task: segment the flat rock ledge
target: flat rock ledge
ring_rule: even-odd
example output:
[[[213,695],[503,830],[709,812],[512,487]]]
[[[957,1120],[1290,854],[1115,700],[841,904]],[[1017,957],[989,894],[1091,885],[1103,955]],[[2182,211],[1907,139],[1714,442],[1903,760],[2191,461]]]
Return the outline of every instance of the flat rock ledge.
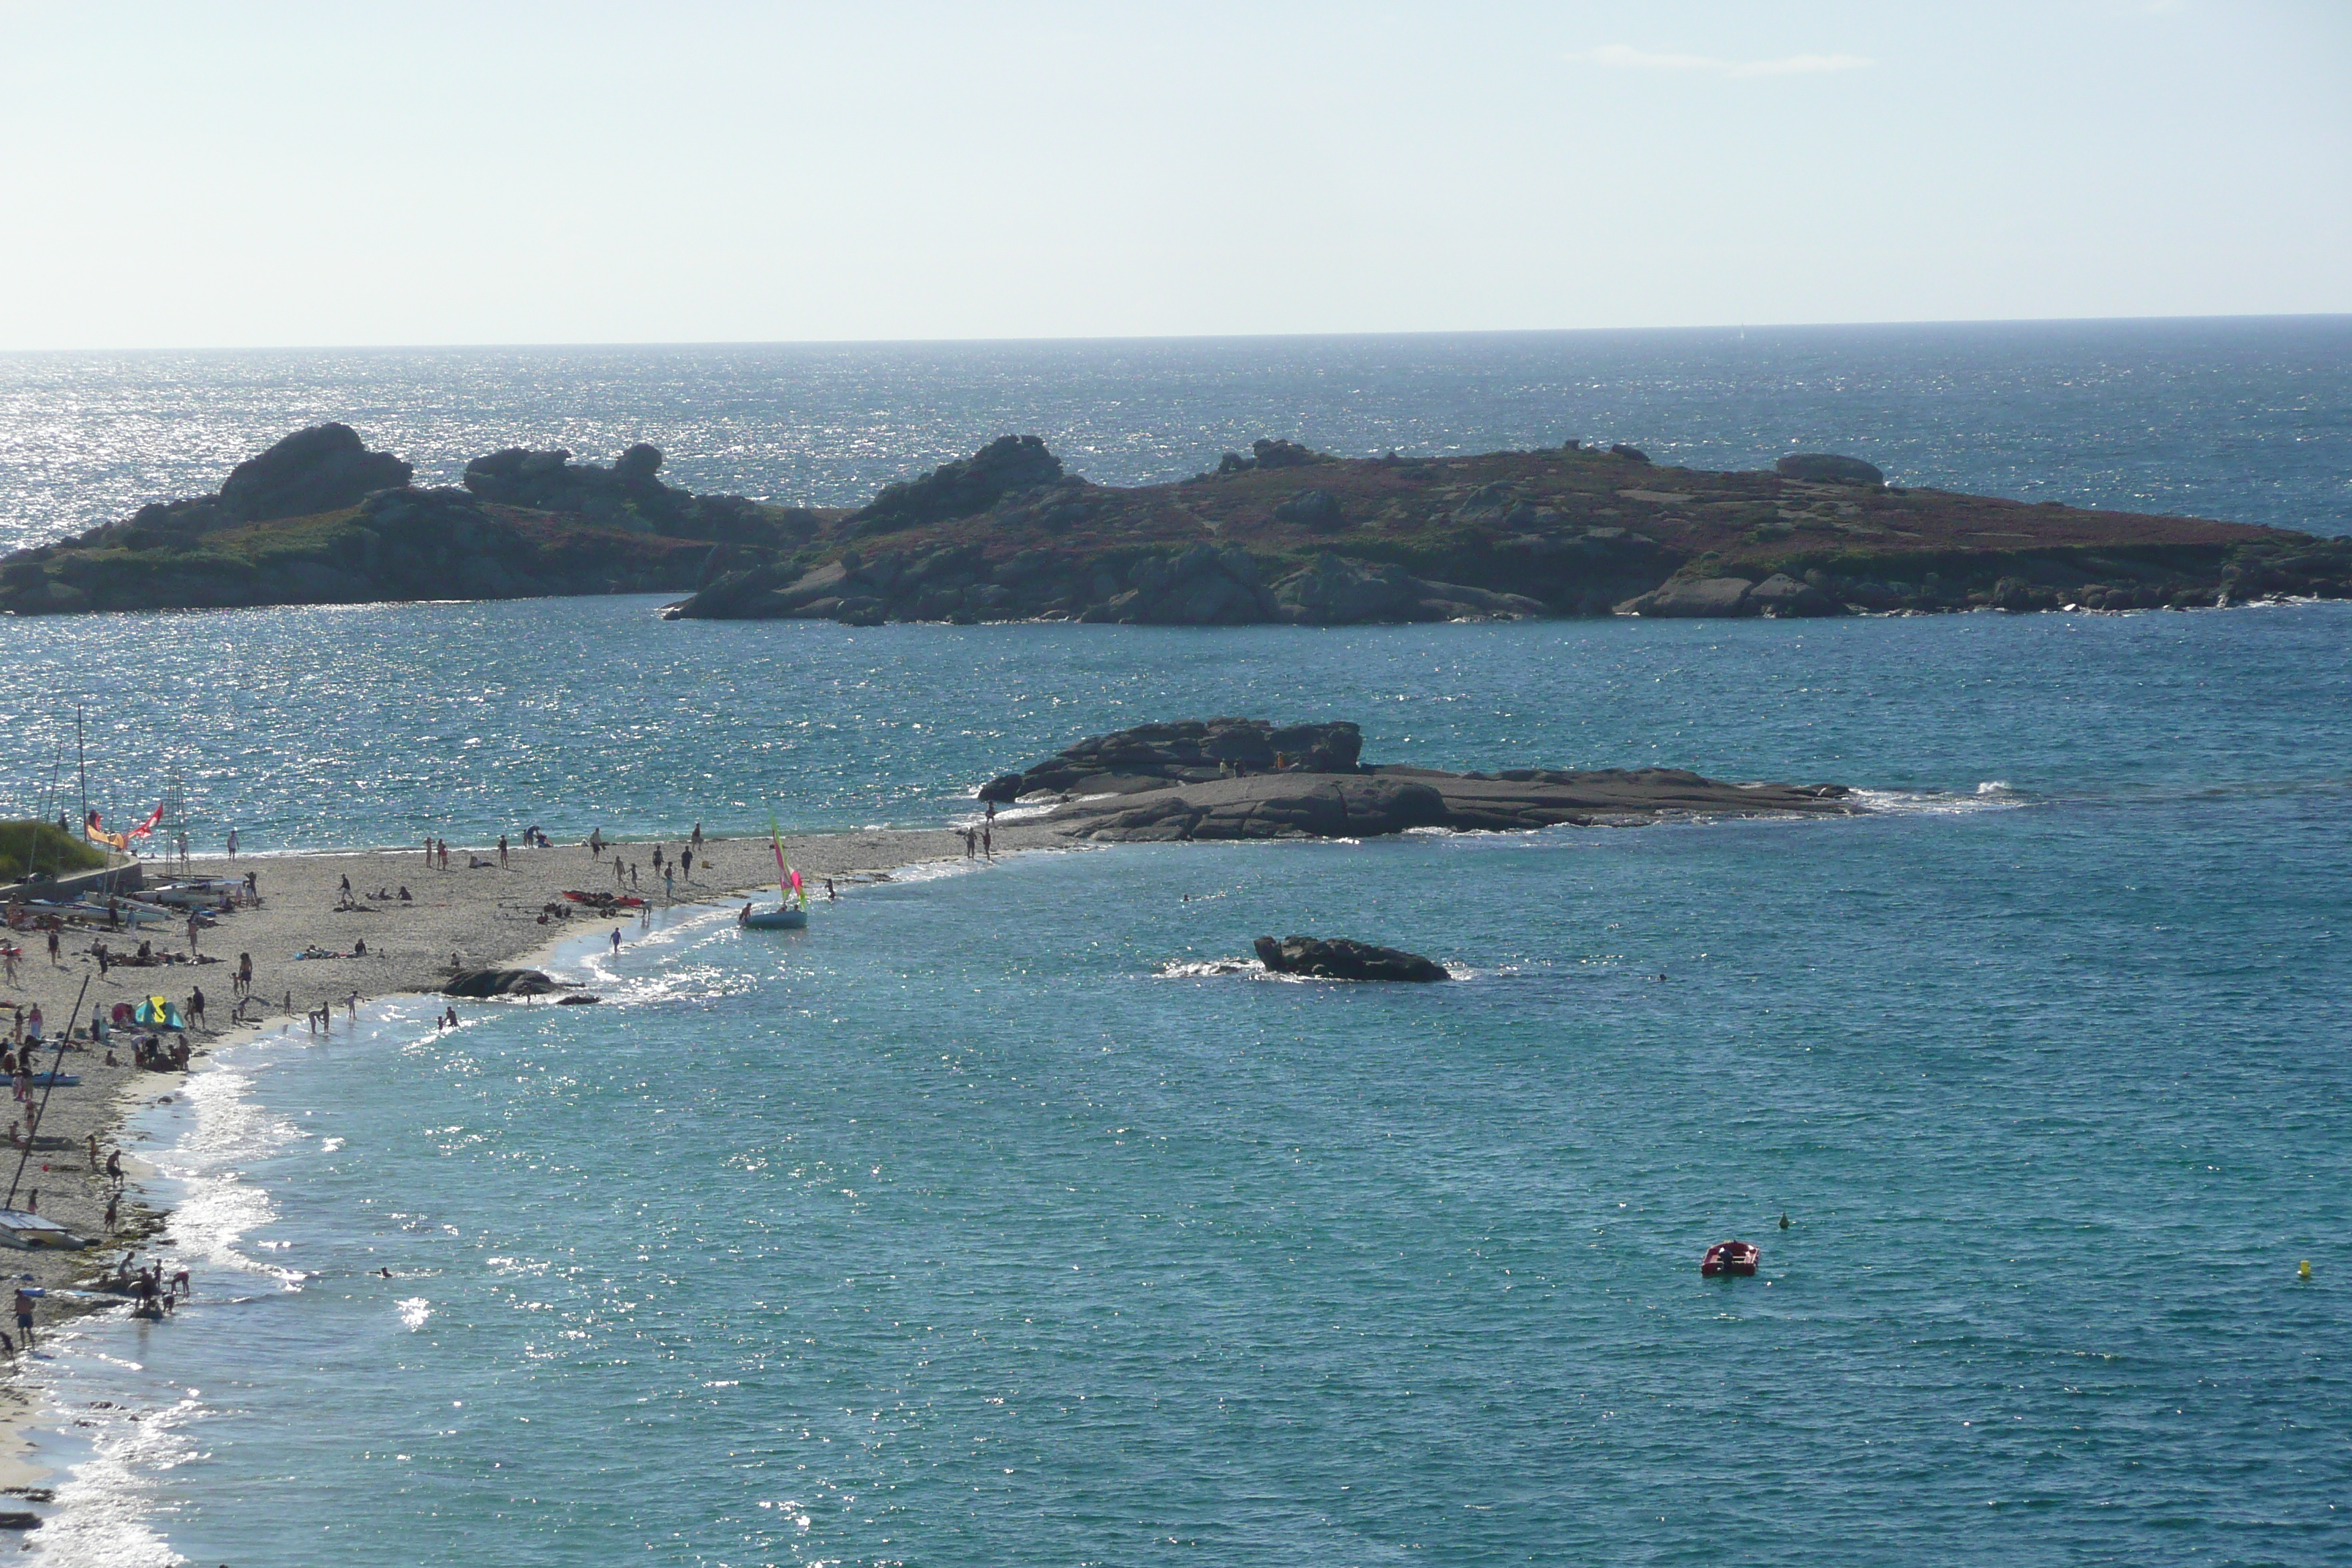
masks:
[[[1669,815],[1853,814],[1861,810],[1843,785],[1727,783],[1679,769],[1571,771],[1537,768],[1458,773],[1403,765],[1367,766],[1360,762],[1361,734],[1354,722],[1331,721],[1277,726],[1262,720],[1229,717],[1152,723],[1084,740],[1041,763],[990,780],[979,792],[983,802],[1054,805],[1045,823],[1068,836],[1104,842],[1368,837],[1424,828],[1517,832],[1557,826],[1651,822]]]
[[[1097,842],[1152,842],[1372,837],[1422,828],[1480,831],[1524,831],[1551,826],[1648,823],[1672,816],[1853,815],[1860,810],[1844,786],[1728,783],[1675,769],[1605,770],[1583,773],[1522,769],[1494,776],[1397,767],[1356,773],[1288,773],[1182,784],[1066,802],[1044,819],[1071,837]]]
[[[1418,983],[1444,982],[1452,977],[1444,966],[1428,958],[1401,950],[1345,939],[1323,939],[1294,934],[1277,941],[1269,935],[1255,938],[1253,948],[1268,972],[1325,979]]]

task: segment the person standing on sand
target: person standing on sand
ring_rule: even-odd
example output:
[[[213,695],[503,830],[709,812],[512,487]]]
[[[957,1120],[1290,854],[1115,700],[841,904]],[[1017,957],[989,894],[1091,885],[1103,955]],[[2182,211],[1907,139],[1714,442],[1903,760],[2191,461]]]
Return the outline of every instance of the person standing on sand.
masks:
[[[687,881],[690,884],[692,868],[695,858],[694,851],[690,848],[680,852],[679,864],[683,874]]]
[[[239,955],[239,965],[236,978],[239,987],[244,994],[250,994],[253,989],[253,967],[249,952],[241,952]]]
[[[54,966],[61,966],[60,952],[60,935],[58,930],[53,927],[47,931],[47,949],[50,961]]]
[[[448,870],[448,847],[445,838],[439,841],[438,851],[440,869],[445,872]]]
[[[231,827],[228,831],[226,838],[226,855],[229,861],[234,862],[237,858],[239,851],[239,835],[236,828]]]
[[[193,1025],[201,1025],[205,1022],[205,999],[200,985],[193,988],[185,1007],[186,1020]]]
[[[984,857],[992,863],[992,826],[984,825],[982,829],[982,843]]]
[[[588,847],[592,849],[592,858],[600,858],[604,849],[604,844],[601,835],[601,826],[592,826],[592,831],[587,840]]]
[[[34,1347],[34,1298],[26,1289],[19,1287],[15,1293],[15,1315],[17,1327],[26,1350]]]
[[[666,900],[674,901],[674,881],[672,874],[667,870],[663,871],[664,892]]]
[[[501,870],[509,869],[509,843],[507,836],[502,833],[498,839],[499,866]]]
[[[701,824],[698,821],[694,826],[690,837],[690,847],[698,851],[703,847],[704,837]]]

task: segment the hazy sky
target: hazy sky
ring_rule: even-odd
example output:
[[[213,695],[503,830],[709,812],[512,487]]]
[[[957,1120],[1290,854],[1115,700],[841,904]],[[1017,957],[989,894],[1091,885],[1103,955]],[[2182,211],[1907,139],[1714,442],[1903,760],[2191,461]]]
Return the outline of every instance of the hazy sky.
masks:
[[[676,342],[1312,332],[2352,310],[2352,3],[2047,0],[2033,5],[1780,4],[1737,0],[1573,5],[101,5],[0,0],[0,348]]]

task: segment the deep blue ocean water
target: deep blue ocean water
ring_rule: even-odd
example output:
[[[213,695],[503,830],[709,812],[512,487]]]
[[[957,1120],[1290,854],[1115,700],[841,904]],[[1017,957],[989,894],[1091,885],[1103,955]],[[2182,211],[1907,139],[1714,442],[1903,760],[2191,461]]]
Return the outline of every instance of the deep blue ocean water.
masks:
[[[471,1007],[457,1036],[436,1036],[423,1001],[387,1002],[329,1044],[267,1037],[143,1118],[201,1297],[166,1327],[89,1322],[37,1371],[64,1413],[48,1452],[76,1468],[36,1542],[58,1563],[2309,1563],[2352,1558],[2352,1289],[2343,1004],[2352,974],[2352,607],[1754,624],[1599,622],[1345,630],[670,625],[626,599],[0,623],[13,670],[5,794],[32,799],[55,767],[58,704],[89,703],[110,812],[184,779],[202,845],[230,825],[273,849],[482,837],[538,819],[560,837],[730,826],[942,821],[980,779],[1102,728],[1181,713],[1357,718],[1374,757],[1445,765],[1662,763],[1864,787],[1874,813],[1846,820],[1053,854],[856,891],[798,936],[762,941],[690,915],[561,962],[612,998],[600,1008]],[[2150,427],[2145,463],[2161,494],[2226,493],[2269,441],[2279,489],[2320,510],[2343,402],[2277,415],[2279,353]],[[1414,990],[1280,983],[1217,970],[1283,931],[1344,931],[1444,957],[1465,978]],[[1979,429],[2059,426],[2032,388],[1941,416]],[[1702,1282],[1699,1251],[1730,1234],[1764,1245],[1759,1279]]]

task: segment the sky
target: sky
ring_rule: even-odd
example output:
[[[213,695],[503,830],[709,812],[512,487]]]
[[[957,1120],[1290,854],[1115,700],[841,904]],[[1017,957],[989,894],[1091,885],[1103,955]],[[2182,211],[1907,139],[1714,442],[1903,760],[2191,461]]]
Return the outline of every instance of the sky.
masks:
[[[1643,4],[771,4],[161,5],[0,2],[0,350],[1126,337],[2330,312],[2352,311],[2352,5],[2341,0],[2058,0],[1952,5],[1656,0]]]

